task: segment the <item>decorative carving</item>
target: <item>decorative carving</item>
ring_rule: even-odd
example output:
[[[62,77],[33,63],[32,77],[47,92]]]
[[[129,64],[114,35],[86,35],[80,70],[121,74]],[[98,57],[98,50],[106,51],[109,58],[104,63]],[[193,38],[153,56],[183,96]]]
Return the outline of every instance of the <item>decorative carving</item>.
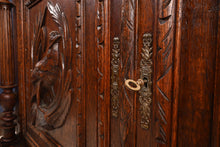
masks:
[[[85,120],[83,116],[85,113],[84,114],[85,105],[85,101],[83,89],[83,79],[84,75],[83,64],[83,53],[84,55],[83,46],[83,38],[83,26],[83,11],[84,13],[83,6],[83,0],[76,0],[76,16],[75,29],[76,31],[75,40],[76,46],[75,44],[76,52],[76,88],[77,86],[75,94],[77,101],[78,105],[77,103],[77,146],[85,146],[85,124]]]
[[[151,108],[150,108],[152,100],[152,48],[152,35],[149,33],[143,35],[143,42],[142,55],[141,53],[142,58],[140,64],[141,69],[140,70],[141,73],[140,78],[144,80],[147,85],[143,86],[139,92],[140,96],[139,95],[139,99],[141,106],[140,105],[141,120],[141,127],[145,129],[147,129],[149,128],[150,118]]]
[[[0,86],[3,90],[3,91],[0,95],[0,103],[2,107],[4,110],[1,115],[1,124],[2,135],[0,141],[3,142],[10,142],[16,139],[15,130],[16,123],[13,121],[16,119],[16,115],[14,113],[14,109],[16,102],[17,98],[16,93],[12,89],[16,87],[15,72],[15,60],[13,36],[12,15],[12,10],[14,6],[14,4],[7,0],[0,0],[0,21],[1,19],[0,28],[0,33],[1,31],[0,38]],[[3,145],[0,142],[1,146]]]
[[[105,137],[104,133],[105,121],[105,110],[103,110],[103,107],[105,107],[105,82],[104,78],[105,74],[105,68],[104,64],[105,58],[105,46],[104,37],[105,39],[104,24],[105,24],[104,19],[105,14],[104,13],[104,0],[96,0],[96,22],[95,20],[96,29],[95,34],[96,32],[96,41],[97,59],[97,65],[98,83],[98,142],[99,146],[104,146],[104,141]]]
[[[72,60],[72,41],[69,33],[69,29],[66,17],[63,11],[61,11],[60,7],[57,3],[55,6],[52,2],[48,2],[47,7],[54,21],[59,26],[59,31],[53,31],[49,33],[50,42],[48,47],[46,43],[47,39],[47,29],[44,23],[45,19],[45,14],[47,9],[45,9],[44,14],[39,16],[39,17],[34,35],[34,38],[32,43],[31,52],[32,62],[34,66],[31,77],[32,77],[33,88],[32,95],[32,124],[39,128],[49,130],[61,127],[64,123],[70,108],[71,103],[71,99],[72,89],[71,90],[72,72],[71,66]]]
[[[120,46],[120,41],[118,37],[114,37],[113,44],[112,54],[111,67],[111,98],[112,112],[112,116],[116,117],[116,118],[118,117],[119,107],[119,72],[120,56],[120,51],[119,44]]]
[[[156,96],[155,96],[157,99],[158,111],[156,116],[158,121],[157,120],[156,127],[157,125],[156,141],[160,144],[165,144],[170,145],[170,139],[166,138],[171,135],[171,112],[172,104],[171,106],[172,98],[172,94],[173,88],[172,84],[173,76],[173,57],[174,43],[175,13],[175,1],[173,0],[159,0],[158,3],[158,12],[159,10],[158,17],[158,33],[157,46],[158,44],[155,65],[156,63],[156,71],[155,75],[157,80],[156,81]]]
[[[25,6],[27,6],[29,8],[33,7],[34,5],[41,1],[42,0],[27,0],[24,2]]]

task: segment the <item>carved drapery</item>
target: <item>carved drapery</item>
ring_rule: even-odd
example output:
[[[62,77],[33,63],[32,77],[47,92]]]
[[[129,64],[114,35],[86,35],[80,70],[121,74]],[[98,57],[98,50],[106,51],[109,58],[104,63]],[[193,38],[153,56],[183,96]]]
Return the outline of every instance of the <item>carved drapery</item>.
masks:
[[[43,15],[40,14],[36,25],[34,31],[34,35],[31,48],[31,55],[32,63],[34,67],[31,76],[33,88],[32,93],[32,117],[31,121],[33,125],[39,128],[49,130],[61,127],[64,123],[70,108],[72,96],[71,82],[72,80],[72,71],[71,67],[72,61],[72,41],[70,36],[68,23],[65,15],[58,4],[54,5],[54,4],[48,1],[47,7],[44,11]],[[48,9],[55,23],[58,25],[59,31],[52,31],[47,35],[47,28],[45,25],[45,14]],[[47,47],[46,42],[49,38],[49,44]]]

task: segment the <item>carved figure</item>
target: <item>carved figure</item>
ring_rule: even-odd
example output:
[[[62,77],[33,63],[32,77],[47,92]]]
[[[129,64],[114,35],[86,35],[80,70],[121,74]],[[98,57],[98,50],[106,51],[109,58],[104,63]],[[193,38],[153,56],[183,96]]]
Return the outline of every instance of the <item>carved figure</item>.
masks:
[[[71,103],[71,97],[72,92],[71,88],[72,74],[71,64],[72,52],[72,41],[69,32],[68,24],[66,18],[64,14],[61,10],[58,4],[54,5],[49,1],[47,7],[53,19],[59,27],[59,31],[53,31],[49,33],[49,44],[47,48],[47,30],[45,25],[44,25],[46,9],[45,8],[44,14],[39,16],[36,29],[34,32],[34,39],[32,43],[31,53],[33,68],[31,76],[33,88],[32,93],[32,112],[31,114],[32,118],[31,120],[32,124],[39,128],[49,130],[61,127],[64,123],[68,114]]]

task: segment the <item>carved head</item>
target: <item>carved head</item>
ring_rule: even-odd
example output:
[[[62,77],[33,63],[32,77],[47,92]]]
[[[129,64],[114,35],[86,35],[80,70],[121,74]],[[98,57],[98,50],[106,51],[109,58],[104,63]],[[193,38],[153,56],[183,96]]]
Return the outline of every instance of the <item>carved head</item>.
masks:
[[[144,46],[149,46],[147,47],[151,46],[152,42],[152,35],[149,33],[145,34],[143,36],[143,42]]]

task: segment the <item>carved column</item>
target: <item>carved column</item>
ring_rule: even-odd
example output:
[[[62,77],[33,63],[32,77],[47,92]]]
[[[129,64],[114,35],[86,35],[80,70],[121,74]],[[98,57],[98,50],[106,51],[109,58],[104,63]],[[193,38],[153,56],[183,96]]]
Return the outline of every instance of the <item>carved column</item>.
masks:
[[[2,139],[1,137],[1,142],[9,142],[15,139],[15,125],[14,121],[16,117],[16,116],[13,111],[13,109],[16,103],[16,95],[13,91],[13,88],[16,87],[15,72],[15,60],[13,44],[12,21],[12,9],[14,6],[10,1],[6,0],[0,0],[0,86],[3,90],[3,92],[0,96],[0,103],[4,110],[1,119],[2,120],[1,129],[3,129],[4,133]]]

